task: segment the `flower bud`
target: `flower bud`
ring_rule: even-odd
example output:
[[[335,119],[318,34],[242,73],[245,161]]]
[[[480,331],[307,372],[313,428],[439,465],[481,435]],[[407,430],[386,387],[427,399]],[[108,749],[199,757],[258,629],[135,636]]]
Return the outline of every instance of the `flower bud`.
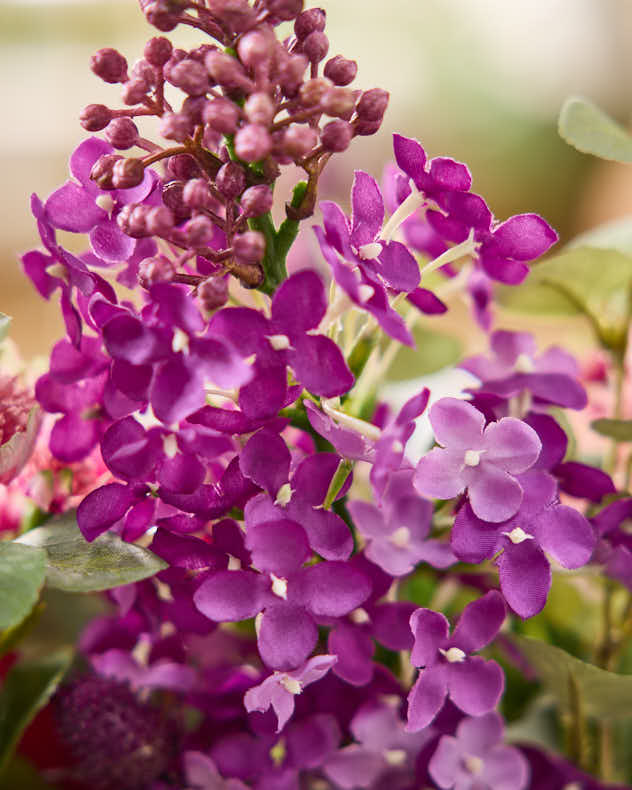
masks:
[[[209,207],[212,203],[213,199],[206,181],[201,178],[196,178],[188,181],[184,187],[183,192],[183,201],[188,207],[195,210]]]
[[[191,211],[184,201],[183,196],[184,188],[185,184],[181,181],[171,181],[166,183],[163,187],[162,195],[163,203],[173,212],[176,222],[179,222],[190,217]]]
[[[235,33],[240,33],[253,27],[256,23],[256,13],[246,0],[214,0],[210,5],[213,15],[219,19]]]
[[[157,84],[157,74],[155,69],[143,57],[133,64],[130,74],[130,80],[141,82],[143,82],[148,89]]]
[[[326,23],[326,10],[319,8],[310,8],[300,13],[297,17],[294,24],[294,32],[297,38],[302,41],[313,32],[320,32],[324,31]]]
[[[205,124],[209,126],[216,131],[227,135],[234,134],[237,128],[240,113],[238,107],[228,99],[224,98],[216,98],[206,103],[202,113],[202,118]]]
[[[195,158],[188,154],[178,154],[170,157],[167,161],[166,169],[168,173],[176,179],[186,181],[192,178],[197,178],[200,174],[200,170]]]
[[[310,126],[294,124],[286,129],[283,139],[282,146],[283,152],[294,159],[298,159],[303,157],[315,147],[318,141],[318,132]]]
[[[170,11],[169,3],[164,0],[154,0],[143,6],[143,11],[148,22],[153,26],[162,32],[170,32],[178,25],[180,20],[178,15]]]
[[[81,111],[80,118],[80,124],[86,131],[93,132],[100,131],[106,127],[112,118],[112,111],[104,105],[100,104],[89,104]]]
[[[139,204],[130,204],[123,206],[117,217],[117,223],[120,229],[127,235],[133,238],[142,238],[151,235],[147,227],[147,219],[149,207]]]
[[[329,49],[329,41],[326,35],[322,32],[314,31],[302,42],[302,51],[311,63],[318,63],[326,57]]]
[[[340,55],[337,55],[327,61],[324,70],[324,76],[332,81],[336,85],[341,86],[345,86],[349,84],[355,79],[357,72],[357,61],[349,60]]]
[[[96,183],[98,187],[104,190],[114,189],[113,180],[113,168],[115,163],[123,158],[119,155],[113,154],[104,154],[96,161],[91,170],[90,179]]]
[[[272,121],[274,117],[276,109],[275,104],[269,94],[262,92],[258,92],[250,95],[244,106],[244,111],[249,122],[263,126],[268,126]]]
[[[191,96],[200,96],[205,94],[209,86],[208,72],[203,64],[195,60],[185,58],[169,70],[169,82]]]
[[[275,39],[269,34],[260,29],[256,29],[245,34],[239,41],[237,47],[238,54],[241,61],[246,67],[254,69],[270,61],[274,52],[275,44]]]
[[[232,200],[239,196],[246,186],[246,178],[243,168],[235,162],[229,161],[221,167],[216,176],[216,187],[227,199]]]
[[[140,103],[146,96],[148,91],[148,87],[144,81],[140,80],[131,80],[124,83],[121,93],[122,101],[129,106]]]
[[[239,129],[235,137],[235,150],[239,158],[247,162],[254,162],[263,159],[270,153],[272,142],[267,130],[263,127],[255,124],[248,124]]]
[[[263,184],[250,187],[243,192],[240,202],[241,208],[246,217],[255,217],[266,213],[271,209],[273,202],[273,194],[271,188]]]
[[[228,283],[226,277],[210,277],[201,284],[197,290],[197,296],[202,308],[205,312],[209,313],[223,306],[226,302],[228,298]]]
[[[119,117],[111,120],[105,130],[105,138],[115,149],[125,150],[130,148],[136,144],[139,136],[136,124],[129,117]]]
[[[142,160],[135,158],[123,158],[114,163],[112,174],[112,182],[116,189],[128,189],[139,185],[143,180],[145,171]]]
[[[364,121],[381,121],[388,105],[389,97],[389,93],[379,88],[364,91],[356,108],[358,118]]]
[[[165,63],[163,68],[163,72],[165,79],[169,79],[171,69],[173,69],[178,63],[187,58],[187,53],[184,49],[177,48],[173,49],[169,60]]]
[[[334,120],[324,126],[321,132],[320,140],[323,147],[326,151],[334,153],[341,152],[347,149],[354,135],[353,127],[347,121],[341,120]]]
[[[355,107],[355,99],[352,91],[343,87],[334,87],[325,93],[321,101],[321,105],[323,110],[328,116],[342,118],[348,120],[352,117]]]
[[[202,112],[207,102],[205,96],[201,95],[199,96],[187,96],[182,105],[181,110],[181,114],[188,118],[193,125],[200,125],[203,123],[202,118]]]
[[[247,77],[243,68],[239,61],[234,57],[225,52],[213,51],[206,56],[205,65],[212,78],[221,86],[230,89],[240,89],[246,91],[250,90],[252,86],[251,82]]]
[[[104,81],[112,84],[125,81],[127,78],[127,60],[117,50],[110,48],[104,48],[97,51],[90,59],[90,67],[93,72]]]
[[[262,233],[255,231],[248,231],[235,237],[233,244],[234,255],[236,260],[240,263],[258,263],[263,259],[266,247],[265,238]]]
[[[166,206],[156,206],[154,207],[148,207],[146,214],[145,221],[148,232],[152,235],[163,237],[169,236],[175,224],[174,213]]]
[[[305,55],[300,54],[285,58],[279,63],[278,70],[278,82],[287,97],[294,95],[301,84],[304,74],[309,62]]]
[[[324,96],[332,87],[331,83],[326,78],[313,78],[304,82],[299,91],[299,100],[304,107],[313,107],[319,104]]]
[[[144,57],[150,64],[156,67],[162,67],[170,58],[173,48],[171,43],[166,37],[154,37],[146,43],[144,50]]]
[[[193,125],[188,117],[180,113],[167,113],[162,118],[159,128],[159,132],[162,137],[179,142],[182,142],[193,133]]]
[[[353,123],[355,134],[361,136],[369,136],[376,133],[381,126],[382,120],[371,121],[359,119]]]
[[[155,284],[163,282],[170,282],[174,277],[176,273],[176,267],[173,261],[163,255],[146,258],[140,262],[138,272],[138,281],[141,287],[148,289]]]
[[[198,215],[187,222],[183,229],[184,235],[187,245],[194,247],[208,245],[213,239],[215,232],[215,226],[209,218],[203,215]]]
[[[265,5],[270,13],[275,17],[282,21],[288,21],[296,18],[303,8],[303,0],[265,0]]]

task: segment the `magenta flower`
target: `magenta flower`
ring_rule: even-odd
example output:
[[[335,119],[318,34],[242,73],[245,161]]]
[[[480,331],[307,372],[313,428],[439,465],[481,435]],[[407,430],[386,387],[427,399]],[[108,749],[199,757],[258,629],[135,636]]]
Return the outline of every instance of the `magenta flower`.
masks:
[[[329,655],[319,655],[311,658],[300,667],[290,672],[275,672],[267,678],[259,685],[247,690],[243,701],[247,711],[259,711],[264,712],[272,706],[277,717],[277,732],[281,731],[292,715],[295,704],[295,697],[303,692],[304,687],[321,679],[337,661],[336,657]]]
[[[527,470],[537,461],[542,445],[537,433],[524,422],[509,416],[486,426],[484,415],[467,402],[453,398],[442,398],[430,410],[430,420],[437,440],[441,446],[433,449],[418,462],[414,482],[419,493],[430,498],[450,499],[466,491],[473,511],[481,519],[492,522],[504,521],[516,513],[522,501],[522,488],[514,476]]]
[[[495,711],[476,718],[466,718],[459,723],[455,736],[443,735],[427,767],[432,778],[442,790],[453,788],[457,790],[526,790],[529,776],[529,766],[525,758],[518,749],[503,744],[503,726],[501,717]]]
[[[423,728],[432,722],[448,696],[456,706],[469,715],[479,716],[490,711],[496,706],[504,687],[503,671],[496,662],[469,655],[490,643],[498,632],[505,618],[505,606],[501,594],[493,590],[466,606],[451,637],[448,620],[441,614],[425,608],[417,609],[409,619],[415,640],[411,654],[411,662],[422,670],[408,697],[408,730],[414,732]]]

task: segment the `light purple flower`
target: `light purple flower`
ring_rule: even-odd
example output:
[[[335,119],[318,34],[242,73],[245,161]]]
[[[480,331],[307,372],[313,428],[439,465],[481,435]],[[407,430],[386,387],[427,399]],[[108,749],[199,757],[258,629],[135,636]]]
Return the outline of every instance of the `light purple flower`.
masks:
[[[188,751],[184,753],[183,759],[187,790],[248,790],[248,786],[238,779],[225,779],[220,775],[214,762],[207,756],[201,752],[193,751]]]
[[[457,790],[526,790],[529,774],[529,767],[526,759],[517,749],[503,744],[503,726],[501,717],[495,711],[476,718],[466,718],[459,723],[455,736],[443,735],[427,767],[432,778],[442,790],[453,788]]]
[[[423,669],[408,696],[408,731],[414,732],[423,728],[432,722],[448,696],[456,706],[469,715],[479,716],[490,711],[496,706],[504,688],[504,674],[498,663],[469,655],[493,641],[505,618],[505,606],[501,594],[494,590],[466,606],[451,636],[448,621],[442,614],[423,608],[417,609],[409,620],[415,639],[411,655],[411,663]]]
[[[277,732],[281,731],[293,714],[295,703],[295,697],[303,691],[304,687],[321,679],[337,661],[336,656],[326,655],[313,656],[300,667],[290,672],[275,672],[267,678],[259,685],[252,688],[247,691],[244,698],[244,705],[249,712],[257,710],[263,712],[272,707],[277,717]]]
[[[443,398],[434,404],[430,411],[430,420],[437,440],[441,447],[435,448],[420,460],[417,466],[414,483],[419,493],[430,498],[450,499],[466,491],[473,511],[481,519],[492,522],[504,521],[517,512],[522,500],[522,488],[514,476],[527,470],[537,461],[541,448],[541,442],[535,431],[525,423],[515,418],[507,417],[486,426],[484,415],[467,402],[453,398]]]

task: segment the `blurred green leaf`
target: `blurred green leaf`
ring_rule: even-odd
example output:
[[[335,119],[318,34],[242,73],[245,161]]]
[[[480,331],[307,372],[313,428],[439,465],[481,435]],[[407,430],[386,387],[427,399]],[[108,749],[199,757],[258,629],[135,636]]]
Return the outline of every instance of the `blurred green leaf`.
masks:
[[[53,786],[43,779],[35,767],[30,763],[19,755],[15,755],[6,768],[0,779],[0,790],[16,790],[16,788],[24,788],[30,790],[54,790]]]
[[[610,349],[619,350],[625,348],[631,306],[632,280],[632,257],[615,250],[601,249],[590,247],[575,247],[535,265],[527,282],[508,295],[506,288],[501,290],[501,301],[507,307],[525,312],[563,314],[583,313],[588,317],[600,341]]]
[[[17,624],[5,630],[0,633],[0,657],[4,655],[12,650],[27,637],[38,621],[46,607],[45,603],[40,599],[23,620]]]
[[[12,319],[11,317],[1,312],[0,313],[0,342],[4,340],[7,337]]]
[[[600,225],[574,237],[565,248],[570,249],[577,247],[593,247],[603,249],[613,249],[628,255],[632,255],[632,216],[628,216]]]
[[[591,421],[591,428],[598,433],[604,436],[615,440],[619,442],[625,442],[632,441],[632,420],[623,420],[604,418]]]
[[[560,136],[581,152],[595,155],[603,159],[613,160],[621,162],[632,162],[632,137],[624,128],[591,102],[579,97],[571,97],[565,101],[560,113],[558,127]]]
[[[49,586],[69,592],[83,592],[100,591],[127,584],[152,576],[167,567],[167,563],[146,549],[124,541],[113,533],[104,533],[89,544],[78,529],[74,513],[67,513],[61,520],[51,521],[24,534],[18,539],[19,543],[44,549],[47,555],[46,580]]]
[[[458,339],[448,335],[423,328],[418,328],[412,332],[417,346],[415,350],[405,346],[401,346],[387,374],[387,379],[392,382],[409,380],[438,371],[453,364],[461,358],[461,345]]]
[[[17,625],[28,616],[38,600],[40,591],[45,579],[46,569],[46,553],[42,549],[19,545],[13,542],[0,542],[0,630],[9,629]]]
[[[632,717],[632,675],[622,675],[607,671],[578,659],[561,649],[550,644],[529,638],[513,635],[512,639],[543,682],[557,699],[562,709],[569,710],[573,707],[573,688],[580,695],[583,708],[586,713],[600,719],[611,719]]]
[[[39,710],[45,706],[72,662],[72,651],[64,650],[38,661],[18,663],[8,673],[0,693],[0,773],[5,768],[24,730]]]

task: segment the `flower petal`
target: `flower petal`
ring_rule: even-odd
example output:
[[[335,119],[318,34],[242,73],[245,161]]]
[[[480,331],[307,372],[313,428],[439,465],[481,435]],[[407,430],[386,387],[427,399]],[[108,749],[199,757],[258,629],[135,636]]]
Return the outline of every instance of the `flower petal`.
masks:
[[[494,661],[487,661],[475,655],[462,662],[455,662],[447,666],[447,679],[450,697],[456,706],[469,715],[478,716],[492,711],[496,706],[504,688],[504,675],[500,666]]]

